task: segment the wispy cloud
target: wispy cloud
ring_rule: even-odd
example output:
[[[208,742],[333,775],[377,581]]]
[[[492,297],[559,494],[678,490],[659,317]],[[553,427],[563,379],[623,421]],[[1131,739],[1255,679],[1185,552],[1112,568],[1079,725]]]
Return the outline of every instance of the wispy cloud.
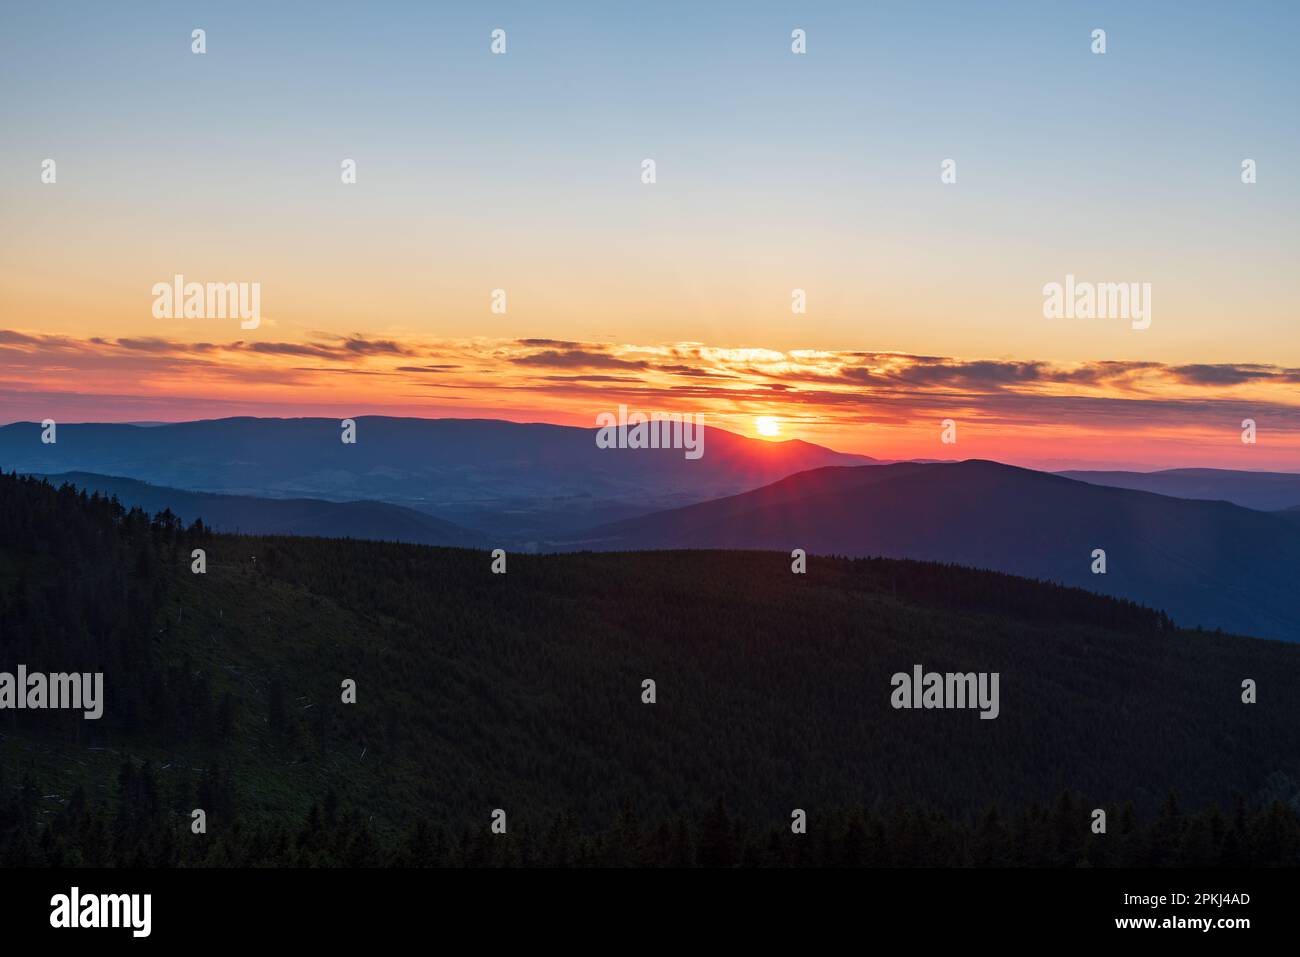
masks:
[[[594,351],[587,349],[572,348],[563,351],[550,350],[513,357],[508,361],[523,366],[541,366],[555,368],[600,368],[645,369],[649,364],[643,360],[626,360],[607,353]]]

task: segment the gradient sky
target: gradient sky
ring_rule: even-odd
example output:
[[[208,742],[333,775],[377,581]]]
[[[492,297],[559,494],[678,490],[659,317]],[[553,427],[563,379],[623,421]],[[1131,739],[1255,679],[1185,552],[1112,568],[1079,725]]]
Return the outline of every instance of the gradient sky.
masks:
[[[1300,470],[1300,344],[1294,294],[1300,206],[1296,3],[1270,3],[194,3],[4,5],[0,23],[0,420],[171,420],[231,415],[485,415],[586,425],[621,402],[646,410],[703,411],[712,423],[753,435],[755,415],[777,416],[784,434],[879,456],[989,457],[1026,464],[1195,465]],[[150,288],[179,272],[189,280],[260,282],[264,321],[253,332],[223,319],[155,320]],[[1150,282],[1154,315],[1143,332],[1122,320],[1045,320],[1041,287],[1070,273],[1082,280]],[[939,420],[959,420],[959,447],[939,446]],[[1240,421],[1258,420],[1259,444],[1242,446]],[[488,34],[506,29],[509,53],[492,57]],[[807,30],[808,54],[790,54],[792,28]],[[790,314],[793,288],[807,290],[808,315]],[[508,314],[489,311],[491,289],[507,290]],[[957,160],[958,183],[940,184],[940,161]],[[358,184],[340,183],[342,159],[358,161]],[[1259,183],[1240,183],[1242,159],[1257,160]],[[1090,32],[1107,30],[1107,55],[1090,53]],[[58,184],[41,184],[40,162],[56,159]],[[207,30],[207,54],[189,52],[193,28]],[[639,182],[644,157],[657,160],[658,183]]]

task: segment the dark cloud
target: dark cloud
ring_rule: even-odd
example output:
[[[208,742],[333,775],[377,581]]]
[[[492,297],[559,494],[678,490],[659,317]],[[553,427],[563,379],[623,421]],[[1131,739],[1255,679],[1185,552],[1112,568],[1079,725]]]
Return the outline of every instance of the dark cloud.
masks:
[[[679,364],[673,365],[661,365],[652,367],[657,371],[684,376],[706,378],[718,378],[733,379],[737,377],[733,374],[704,369],[697,367]]]
[[[384,354],[395,355],[411,355],[412,351],[391,340],[368,340],[357,333],[342,340],[342,346],[349,352],[364,355]]]
[[[622,360],[610,355],[578,349],[564,350],[549,350],[527,356],[512,358],[511,362],[518,365],[560,368],[610,368],[636,370],[646,370],[650,364],[643,361]]]
[[[1262,380],[1277,380],[1292,382],[1300,380],[1300,370],[1285,369],[1257,364],[1191,364],[1172,368],[1169,373],[1179,381],[1190,384],[1212,386],[1227,386]]]
[[[175,344],[167,340],[157,337],[142,337],[140,338],[118,338],[115,343],[122,348],[137,351],[164,353],[171,353],[176,351]]]
[[[236,351],[246,351],[259,354],[284,355],[333,359],[339,358],[337,351],[329,347],[321,345],[262,341],[247,343],[241,341],[230,344],[230,349]]]
[[[900,364],[895,357],[893,364],[877,369],[860,366],[850,366],[842,370],[842,376],[850,381],[866,383],[997,388],[1009,385],[1040,381],[1043,376],[1043,364],[1038,362],[1012,362],[981,360],[967,362],[948,360],[913,360],[908,364]]]
[[[527,347],[538,348],[581,349],[585,344],[573,341],[542,338],[528,338],[515,340],[517,344]],[[592,348],[588,344],[586,348]]]
[[[321,372],[333,374],[357,375],[366,376],[390,376],[392,373],[381,371],[356,369],[333,367],[294,367],[294,371],[313,372]]]
[[[12,330],[0,330],[0,343],[15,345],[34,346],[50,349],[73,349],[84,348],[85,342],[64,336],[48,335],[31,335]]]
[[[554,375],[541,377],[542,381],[569,382],[599,382],[640,383],[640,379],[635,378],[593,374],[591,375],[576,375],[568,376]]]

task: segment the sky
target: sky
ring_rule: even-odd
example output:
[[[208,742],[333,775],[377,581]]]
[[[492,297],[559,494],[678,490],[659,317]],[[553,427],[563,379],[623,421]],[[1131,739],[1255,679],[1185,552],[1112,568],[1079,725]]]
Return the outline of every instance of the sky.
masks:
[[[235,414],[485,416],[589,426],[620,403],[648,411],[703,412],[710,423],[751,435],[766,416],[788,437],[882,457],[982,457],[1041,466],[1300,468],[1300,347],[1294,292],[1300,189],[1296,182],[1299,4],[1245,3],[260,3],[0,4],[0,421],[173,421]],[[253,330],[226,316],[159,318],[153,288],[180,274],[186,281],[259,284],[261,321]],[[1044,285],[1077,281],[1150,284],[1150,320],[1045,317]],[[945,418],[958,423],[956,448],[939,444]],[[806,54],[792,53],[792,30],[806,31]],[[206,53],[192,53],[192,30],[206,31]],[[1241,442],[1243,420],[1257,422],[1256,443]],[[1242,183],[1242,160],[1255,160],[1256,183]],[[491,53],[494,29],[505,30],[506,53]],[[356,183],[341,182],[345,159],[356,161]],[[1093,53],[1093,30],[1105,29],[1106,53]],[[655,183],[642,182],[643,160],[655,160]],[[56,161],[56,182],[42,182],[44,160]],[[956,182],[941,181],[944,160],[955,161]]]

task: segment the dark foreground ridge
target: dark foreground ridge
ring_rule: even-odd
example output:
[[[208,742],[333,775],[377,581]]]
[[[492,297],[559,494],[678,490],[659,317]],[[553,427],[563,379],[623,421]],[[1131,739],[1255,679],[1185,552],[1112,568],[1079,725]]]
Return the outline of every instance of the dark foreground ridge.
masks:
[[[1284,692],[1300,680],[1300,649],[1293,644],[1175,629],[1163,614],[1128,602],[991,572],[921,562],[811,558],[802,576],[781,553],[707,552],[509,555],[506,574],[493,574],[488,552],[342,540],[224,536],[31,479],[0,475],[0,671],[104,672],[104,717],[89,721],[74,711],[0,710],[0,862],[15,864],[882,864],[1295,864],[1300,861],[1300,703]],[[996,721],[969,710],[894,710],[890,676],[919,664],[937,672],[999,672],[1002,701]],[[1107,810],[1107,834],[1090,833],[1094,808]],[[1258,682],[1258,704],[1242,703],[1242,680]],[[791,833],[792,810],[807,812],[807,834]],[[191,833],[193,809],[205,810],[207,833]],[[193,574],[193,549],[205,550],[206,574]],[[495,809],[509,820],[505,835],[490,831]],[[643,680],[656,682],[656,703],[642,703]],[[340,688],[355,680],[356,703],[343,703]]]

